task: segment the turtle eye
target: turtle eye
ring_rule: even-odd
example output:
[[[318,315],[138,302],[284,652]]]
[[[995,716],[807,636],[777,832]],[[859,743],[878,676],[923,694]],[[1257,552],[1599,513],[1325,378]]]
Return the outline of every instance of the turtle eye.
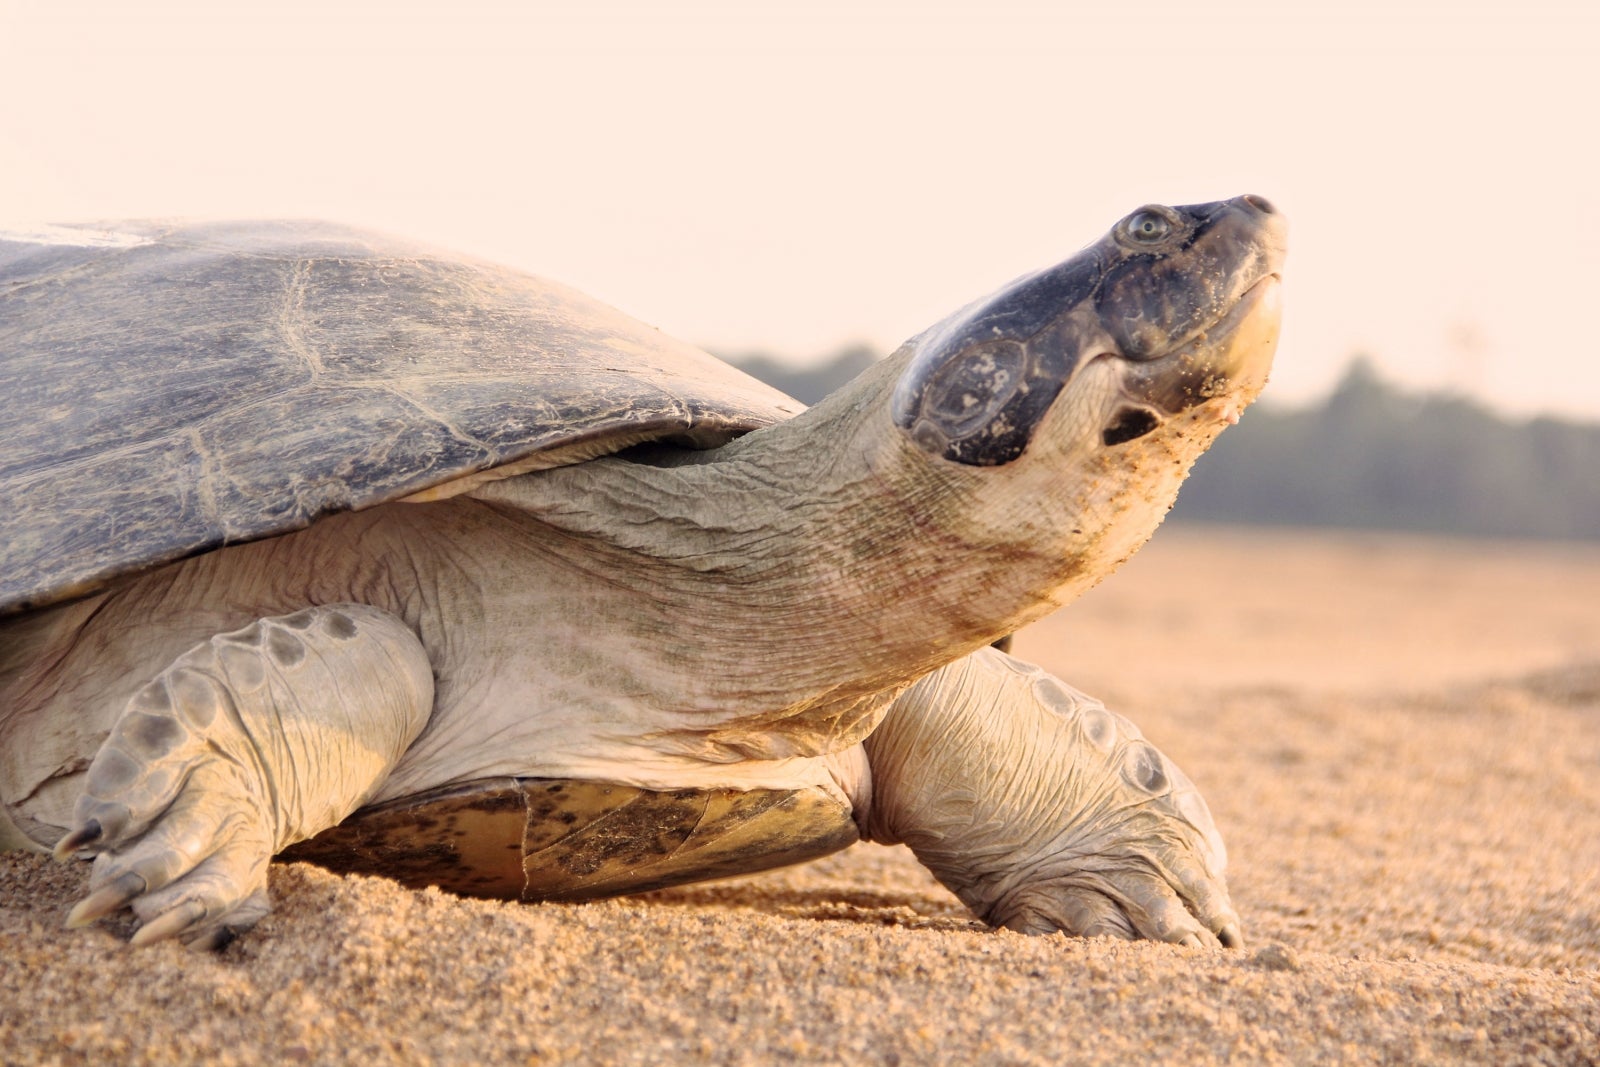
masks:
[[[1124,231],[1132,240],[1145,244],[1156,244],[1165,239],[1172,231],[1172,224],[1165,216],[1153,210],[1146,209],[1137,212],[1128,218]]]

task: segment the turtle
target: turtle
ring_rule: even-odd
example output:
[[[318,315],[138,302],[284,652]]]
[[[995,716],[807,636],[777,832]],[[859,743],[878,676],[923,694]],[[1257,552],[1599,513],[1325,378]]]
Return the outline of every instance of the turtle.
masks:
[[[1226,882],[1226,849],[1198,788],[1125,717],[992,643],[1074,599],[1125,560],[1156,530],[1194,460],[1262,389],[1276,344],[1287,223],[1267,199],[1251,195],[1191,206],[1142,206],[1081,252],[959,309],[811,408],[578,292],[505,267],[363,230],[307,221],[171,222],[42,227],[0,238],[0,498],[0,843],[92,862],[86,895],[65,916],[72,928],[130,909],[138,922],[129,940],[220,947],[269,913],[266,870],[275,855],[475,896],[542,902],[626,894],[801,862],[864,840],[903,844],[985,923],[1016,930],[1229,946],[1243,941]]]

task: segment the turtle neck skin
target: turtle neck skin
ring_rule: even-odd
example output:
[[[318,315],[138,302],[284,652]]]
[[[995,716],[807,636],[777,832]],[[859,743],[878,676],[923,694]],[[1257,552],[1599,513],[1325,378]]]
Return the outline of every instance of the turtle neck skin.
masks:
[[[619,587],[595,591],[609,631],[633,644],[619,662],[678,712],[660,736],[688,756],[719,762],[816,756],[846,748],[870,733],[893,695],[920,676],[1070,602],[1125,561],[1158,527],[1194,461],[1263,388],[1277,337],[1286,224],[1265,199],[1247,196],[1207,205],[1141,208],[1074,258],[1016,281],[937,324],[809,411],[705,453],[656,448],[482,485],[471,496],[538,526],[554,567],[587,572]]]
[[[712,761],[817,756],[853,745],[871,731],[894,695],[920,676],[1068,603],[1110,573],[1148,539],[1168,511],[1191,464],[1260,388],[1256,379],[1195,404],[1137,439],[1107,446],[1102,434],[1121,404],[1123,367],[1108,359],[1084,365],[1049,412],[1024,455],[1002,466],[970,466],[929,455],[890,419],[888,394],[916,353],[913,344],[798,418],[751,434],[713,452],[679,455],[666,464],[614,457],[489,484],[472,492],[481,501],[535,521],[549,532],[543,543],[568,567],[614,577],[601,599],[621,598],[614,617],[638,639],[627,655],[632,675],[661,681],[684,707],[668,747]],[[1270,357],[1277,319],[1275,294],[1266,295],[1259,311],[1219,343]]]

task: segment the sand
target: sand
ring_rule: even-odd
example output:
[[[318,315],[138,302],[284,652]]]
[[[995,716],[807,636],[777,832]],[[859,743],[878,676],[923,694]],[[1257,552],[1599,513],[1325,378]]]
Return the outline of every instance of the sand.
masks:
[[[0,856],[0,1061],[7,1063],[965,1063],[1600,1063],[1600,546],[1454,542],[1427,538],[1172,527],[1102,590],[1018,637],[1017,652],[1114,703],[1199,782],[1231,847],[1230,881],[1249,944],[1233,951],[994,933],[980,926],[902,850],[863,845],[807,867],[610,903],[525,906],[473,901],[288,864],[273,868],[276,913],[215,957],[168,945],[130,952],[125,923],[68,933],[59,924],[86,874],[35,856]]]

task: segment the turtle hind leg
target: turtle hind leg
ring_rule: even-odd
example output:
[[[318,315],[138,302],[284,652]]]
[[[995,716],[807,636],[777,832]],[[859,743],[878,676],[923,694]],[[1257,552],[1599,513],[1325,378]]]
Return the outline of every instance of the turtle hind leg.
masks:
[[[420,641],[400,619],[366,605],[325,605],[256,622],[193,647],[132,697],[89,767],[71,828],[54,849],[63,860],[85,849],[96,856],[88,894],[68,915],[68,926],[80,926],[129,906],[143,923],[133,940],[137,944],[178,936],[192,944],[215,945],[267,914],[266,869],[272,854],[339,821],[371,797],[432,712],[432,669]]]
[[[987,923],[1029,933],[1064,932],[1088,936],[1139,937],[1191,945],[1239,945],[1241,938],[1224,877],[1226,853],[1208,810],[1194,785],[1127,720],[1044,672],[994,650],[981,650],[924,678],[898,699],[865,745],[872,772],[871,800],[861,822],[870,840],[903,844]]]

